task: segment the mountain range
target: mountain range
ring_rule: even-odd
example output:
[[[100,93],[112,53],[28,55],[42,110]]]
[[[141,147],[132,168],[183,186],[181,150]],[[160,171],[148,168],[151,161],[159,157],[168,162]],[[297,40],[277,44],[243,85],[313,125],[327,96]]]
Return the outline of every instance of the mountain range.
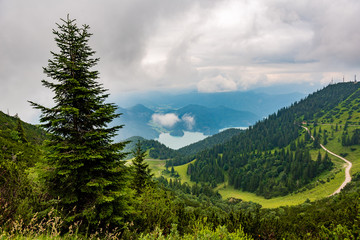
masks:
[[[120,139],[125,139],[134,136],[140,136],[149,139],[157,138],[161,132],[168,132],[173,136],[183,136],[184,131],[201,132],[206,135],[210,135],[218,133],[220,129],[232,127],[247,127],[256,122],[260,118],[256,115],[247,111],[240,111],[221,106],[210,108],[193,104],[175,110],[171,109],[161,112],[156,112],[140,104],[139,104],[129,108],[120,108],[119,110],[123,115],[117,120],[116,124],[123,124],[127,127],[125,127],[119,131]]]
[[[125,108],[128,108],[138,104],[142,104],[156,111],[160,111],[170,109],[178,109],[188,105],[195,104],[210,108],[221,106],[241,111],[249,111],[262,118],[276,111],[280,108],[288,106],[295,101],[299,100],[307,95],[296,91],[298,85],[293,85],[293,92],[289,88],[287,93],[266,93],[265,90],[238,91],[230,92],[216,92],[212,93],[196,92],[197,91],[183,93],[163,92],[149,92],[141,94],[132,95],[127,97],[118,97],[117,104]]]
[[[123,114],[120,118],[116,120],[114,124],[124,124],[126,127],[120,130],[117,140],[123,140],[133,136],[140,136],[149,139],[153,139],[158,138],[159,134],[163,132],[169,132],[173,136],[182,136],[185,131],[201,132],[206,135],[210,135],[218,133],[220,129],[232,127],[248,127],[264,117],[280,108],[288,106],[293,102],[301,99],[305,95],[297,92],[286,94],[268,94],[250,91],[246,92],[232,92],[210,93],[203,93],[193,92],[181,94],[151,93],[140,96],[135,100],[125,102],[138,103],[130,107],[120,107],[118,111]]]

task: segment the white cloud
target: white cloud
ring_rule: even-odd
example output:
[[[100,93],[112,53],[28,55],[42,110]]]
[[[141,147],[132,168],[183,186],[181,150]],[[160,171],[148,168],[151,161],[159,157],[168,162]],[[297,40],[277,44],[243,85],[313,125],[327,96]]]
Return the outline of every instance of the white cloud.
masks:
[[[183,115],[181,119],[182,119],[183,123],[184,122],[187,129],[188,130],[192,130],[195,125],[195,118],[189,114],[187,113]]]
[[[157,124],[161,125],[161,126],[169,128],[173,127],[176,123],[180,121],[179,117],[175,114],[173,113],[161,114],[157,114],[157,113],[152,115],[152,121]]]
[[[237,84],[232,80],[228,78],[226,78],[220,75],[218,75],[218,76],[210,78],[205,78],[202,80],[197,84],[197,88],[199,92],[218,92],[233,91],[237,90]]]
[[[163,127],[167,128],[171,128],[176,124],[180,122],[183,122],[187,130],[192,130],[195,124],[195,118],[189,114],[187,113],[182,116],[181,119],[175,114],[173,113],[162,114],[156,113],[152,115],[152,121],[157,124]]]

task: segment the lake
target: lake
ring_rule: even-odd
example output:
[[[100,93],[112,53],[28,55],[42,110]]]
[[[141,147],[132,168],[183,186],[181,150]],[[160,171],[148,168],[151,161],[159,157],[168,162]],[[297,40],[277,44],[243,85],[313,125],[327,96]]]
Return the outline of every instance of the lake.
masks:
[[[161,133],[158,139],[154,139],[156,140],[170,148],[175,149],[175,150],[204,139],[209,136],[207,136],[200,132],[192,132],[184,131],[184,135],[180,137],[175,136],[171,136],[170,133]]]

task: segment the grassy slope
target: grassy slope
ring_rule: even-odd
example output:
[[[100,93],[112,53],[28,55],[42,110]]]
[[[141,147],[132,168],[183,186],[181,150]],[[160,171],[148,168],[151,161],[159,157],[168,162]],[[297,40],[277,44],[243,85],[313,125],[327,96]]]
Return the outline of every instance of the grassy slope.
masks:
[[[195,160],[193,161],[183,165],[174,167],[175,171],[177,171],[181,177],[182,182],[186,182],[191,186],[196,183],[190,181],[190,177],[191,176],[187,175],[187,169],[189,164],[195,161]]]
[[[155,177],[158,177],[163,176],[168,179],[171,179],[170,174],[162,173],[163,170],[165,170],[165,162],[164,160],[150,159],[146,159],[147,164],[148,163],[151,170]],[[174,169],[181,177],[181,181],[189,183],[190,187],[191,186],[195,183],[190,181],[190,176],[186,174],[188,165],[191,163],[191,162],[180,166],[175,166]]]
[[[155,177],[160,177],[162,174],[162,172],[165,168],[165,162],[164,160],[152,159],[145,159],[146,163],[148,163],[151,170]]]

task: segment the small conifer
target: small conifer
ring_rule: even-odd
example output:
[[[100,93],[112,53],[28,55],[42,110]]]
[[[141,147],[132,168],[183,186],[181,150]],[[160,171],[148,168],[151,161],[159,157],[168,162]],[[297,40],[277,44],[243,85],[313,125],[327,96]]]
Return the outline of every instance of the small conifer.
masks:
[[[134,150],[133,151],[134,158],[133,163],[135,170],[133,181],[133,186],[137,193],[138,194],[142,193],[145,187],[151,183],[152,174],[148,164],[144,161],[146,156],[146,152],[142,150],[140,141],[138,141]]]

